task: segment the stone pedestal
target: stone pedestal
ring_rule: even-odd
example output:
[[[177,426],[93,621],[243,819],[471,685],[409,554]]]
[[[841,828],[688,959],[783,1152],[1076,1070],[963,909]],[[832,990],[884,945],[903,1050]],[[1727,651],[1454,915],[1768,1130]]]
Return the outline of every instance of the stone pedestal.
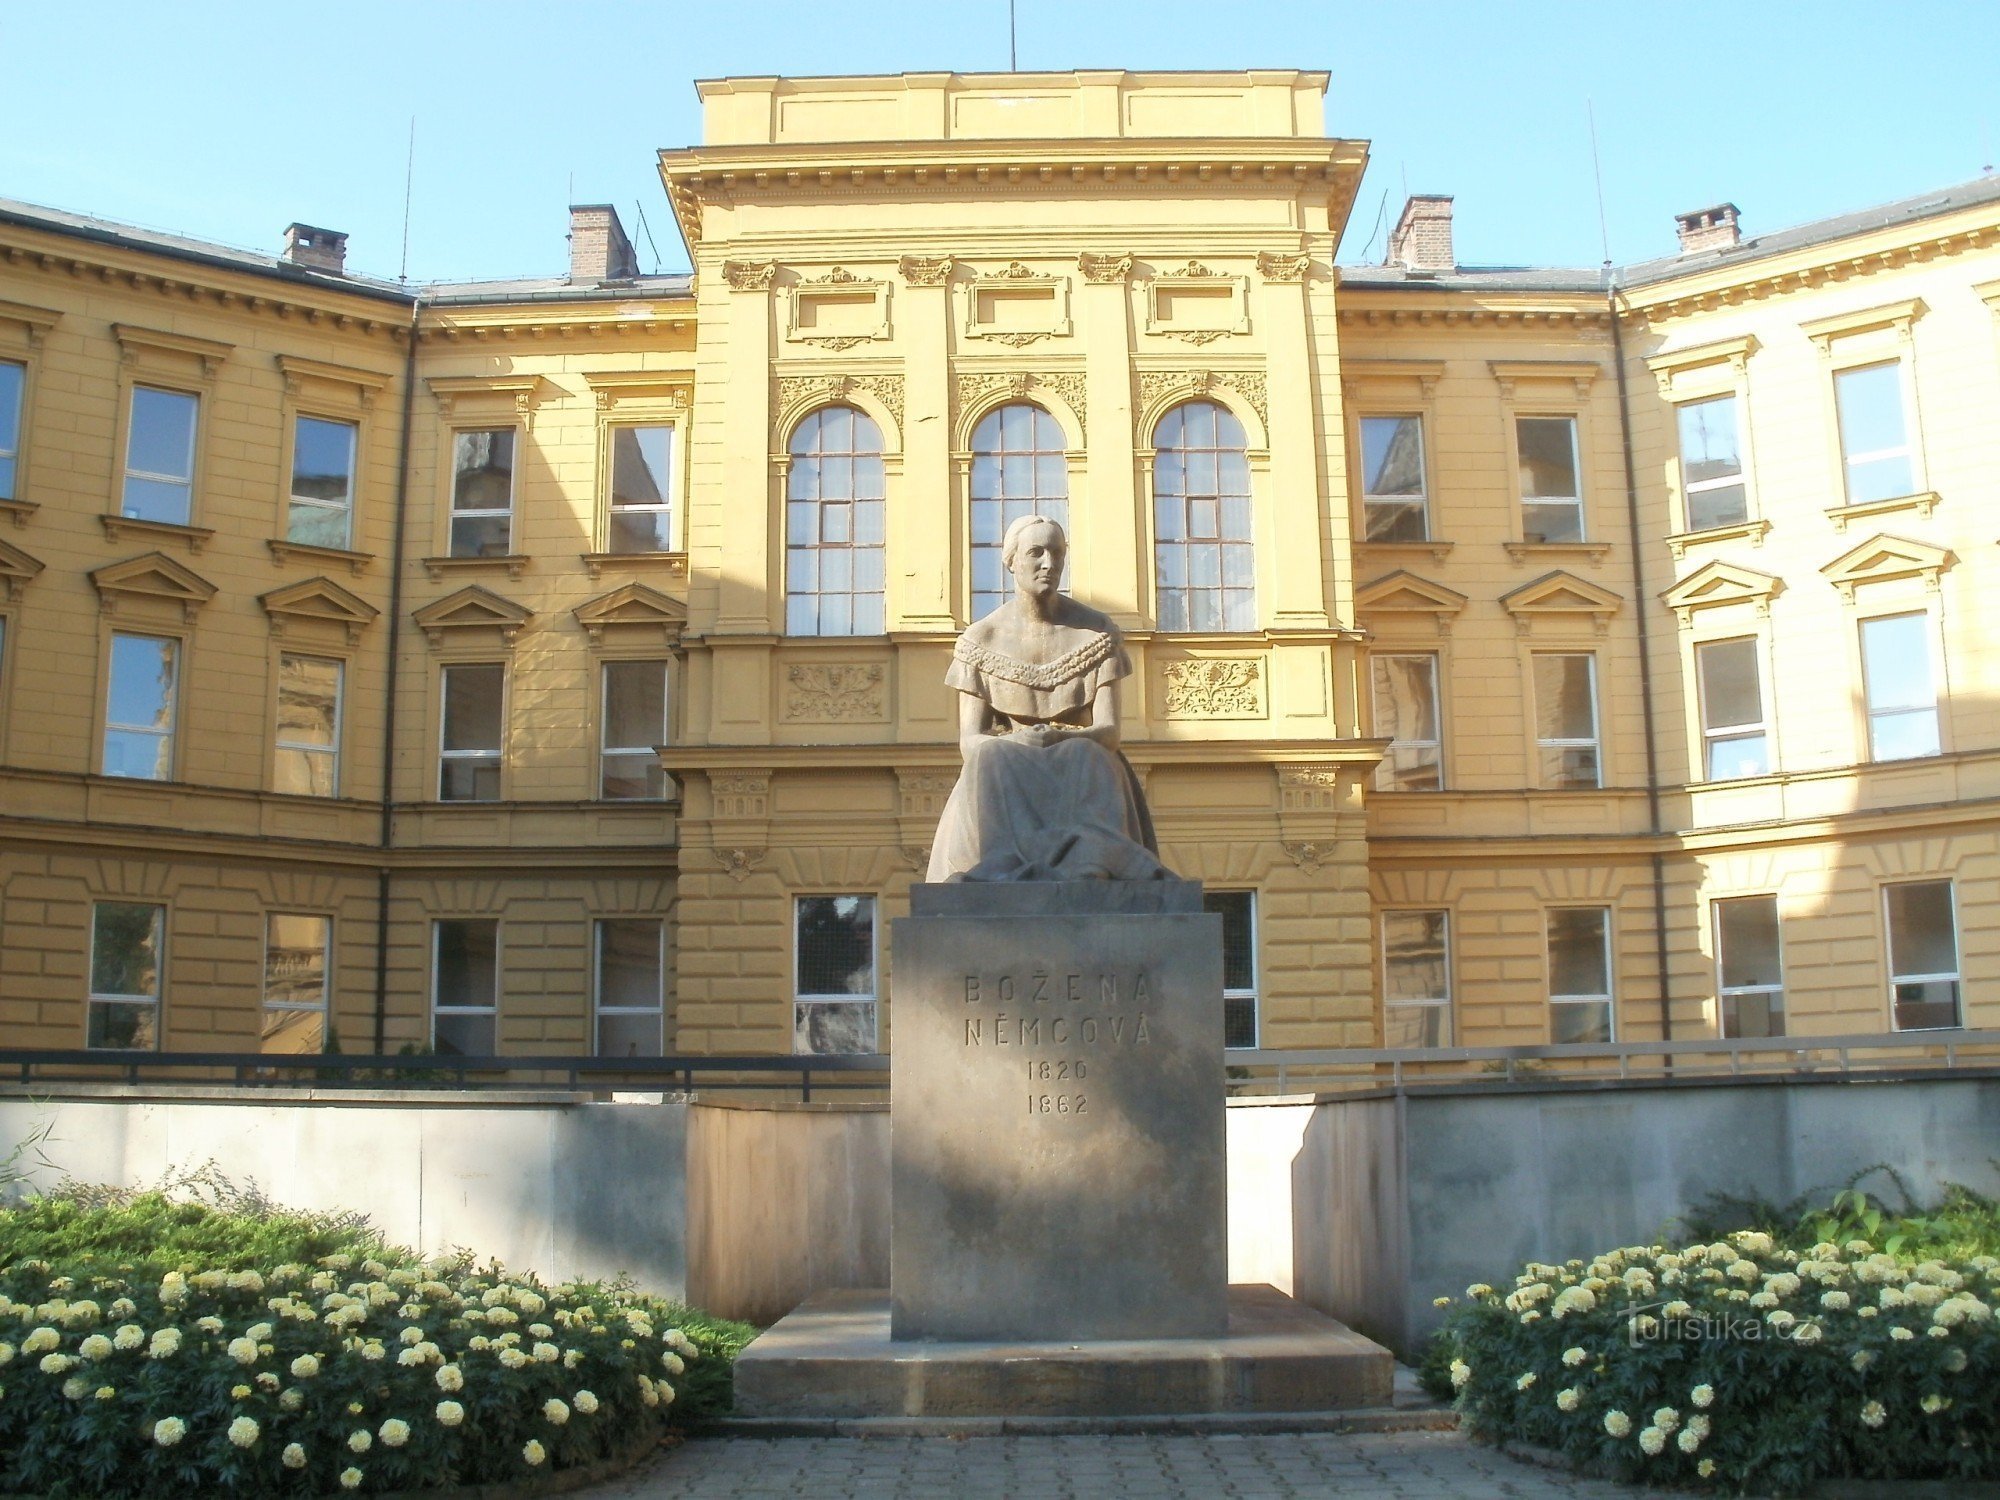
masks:
[[[1064,1341],[1220,1338],[1227,1330],[1221,919],[1203,912],[1196,882],[916,885],[911,916],[893,923],[891,1338],[905,1340]]]

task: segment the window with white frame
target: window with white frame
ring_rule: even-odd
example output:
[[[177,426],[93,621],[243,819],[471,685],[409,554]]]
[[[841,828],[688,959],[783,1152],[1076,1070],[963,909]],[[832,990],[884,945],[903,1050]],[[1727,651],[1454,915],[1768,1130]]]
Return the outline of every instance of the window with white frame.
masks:
[[[1190,401],[1170,410],[1156,426],[1153,475],[1158,626],[1162,631],[1249,631],[1257,628],[1249,462],[1245,430],[1235,415],[1214,402]]]
[[[344,665],[340,660],[284,653],[279,658],[274,787],[276,791],[324,797],[338,796]]]
[[[511,553],[517,433],[512,427],[458,431],[453,434],[453,475],[450,522],[449,555],[456,558],[501,557]]]
[[[135,384],[130,393],[130,417],[121,500],[123,517],[187,526],[191,519],[195,448],[200,401],[196,395]]]
[[[607,661],[602,668],[602,711],[599,797],[608,800],[661,799],[669,794],[669,785],[655,749],[667,740],[667,665],[666,661]]]
[[[610,429],[612,467],[608,522],[607,551],[616,554],[660,553],[673,551],[673,489],[675,426],[669,423],[616,426]]]
[[[849,406],[833,405],[811,412],[795,429],[789,445],[786,538],[787,633],[802,636],[876,635],[885,632],[885,577],[886,473],[880,429],[869,416]]]
[[[26,366],[18,361],[0,360],[0,500],[19,499],[17,475],[20,447]]]
[[[594,924],[595,1055],[609,1057],[655,1057],[663,1054],[664,974],[664,924],[655,918],[600,918]]]
[[[261,1051],[287,1055],[325,1051],[328,1029],[332,919],[323,915],[272,911],[266,914]]]
[[[1703,744],[1704,775],[1711,781],[1763,775],[1771,770],[1768,723],[1761,686],[1760,645],[1755,637],[1699,643],[1695,650]]]
[[[1209,891],[1204,893],[1204,910],[1222,916],[1224,1037],[1226,1048],[1256,1048],[1259,1044],[1258,993],[1256,955],[1256,893],[1247,891]]]
[[[1068,477],[1065,431],[1053,415],[1032,403],[1011,403],[982,417],[973,434],[969,489],[973,621],[980,619],[1012,595],[1012,587],[1000,551],[1007,527],[1023,517],[1038,514],[1069,530]]]
[[[89,987],[87,1004],[86,1045],[91,1048],[152,1049],[160,1045],[160,1018],[163,994],[166,906],[156,904],[101,900],[93,904]]]
[[[439,801],[493,801],[500,800],[506,667],[499,663],[463,663],[444,666],[441,673],[441,731]]]
[[[876,899],[869,894],[801,895],[795,901],[794,986],[794,1052],[800,1054],[836,1054],[869,1053],[876,1050],[877,1022]]]
[[[1695,531],[1740,524],[1748,520],[1748,502],[1738,425],[1738,399],[1733,393],[1682,404],[1676,408],[1682,486],[1687,529]]]
[[[1374,788],[1379,791],[1435,791],[1443,788],[1437,654],[1431,653],[1375,654],[1371,659],[1375,733],[1392,741],[1374,775]]]
[[[1537,653],[1533,660],[1539,786],[1555,789],[1597,788],[1602,784],[1595,659],[1591,653]]]
[[[497,1052],[497,1015],[500,980],[500,922],[491,918],[443,918],[432,921],[432,1049],[440,1054],[491,1056]]]
[[[1862,620],[1859,624],[1870,759],[1886,761],[1937,755],[1941,750],[1938,705],[1932,667],[1930,618],[1925,612],[1914,612]]]
[[[1905,496],[1916,491],[1914,455],[1910,441],[1905,401],[1904,367],[1900,360],[1891,360],[1839,370],[1833,376],[1847,501],[1850,505]]]
[[[1577,424],[1574,416],[1519,416],[1515,418],[1519,480],[1523,509],[1523,539],[1532,543],[1573,543],[1585,540]]]
[[[348,550],[353,544],[352,521],[356,475],[358,428],[356,424],[300,414],[295,419],[286,539],[292,543]]]
[[[1961,1027],[1960,992],[1961,978],[1956,936],[1953,881],[1946,879],[1889,884],[1884,889],[1893,1024],[1896,1030],[1947,1029]]]
[[[1607,906],[1555,907],[1546,912],[1551,1036],[1554,1043],[1609,1043],[1614,1037],[1610,910]]]
[[[102,766],[104,775],[166,781],[173,777],[180,642],[169,637],[114,633],[110,644]]]
[[[1418,415],[1373,415],[1360,417],[1364,512],[1364,539],[1371,542],[1423,542],[1430,539],[1422,416]]]
[[[1441,909],[1386,910],[1380,913],[1385,1013],[1385,1046],[1393,1048],[1431,1048],[1451,1045],[1451,968],[1448,911]]]
[[[1785,1035],[1782,948],[1776,895],[1755,895],[1718,900],[1713,903],[1714,942],[1717,967],[1720,1035],[1725,1038],[1771,1037]]]

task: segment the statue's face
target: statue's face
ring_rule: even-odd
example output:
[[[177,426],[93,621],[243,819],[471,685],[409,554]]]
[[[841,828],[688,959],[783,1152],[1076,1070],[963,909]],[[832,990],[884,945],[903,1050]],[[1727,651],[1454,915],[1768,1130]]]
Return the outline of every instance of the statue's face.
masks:
[[[1067,549],[1061,531],[1053,524],[1040,524],[1028,528],[1019,536],[1009,565],[1018,590],[1032,597],[1043,597],[1055,592],[1061,582]]]

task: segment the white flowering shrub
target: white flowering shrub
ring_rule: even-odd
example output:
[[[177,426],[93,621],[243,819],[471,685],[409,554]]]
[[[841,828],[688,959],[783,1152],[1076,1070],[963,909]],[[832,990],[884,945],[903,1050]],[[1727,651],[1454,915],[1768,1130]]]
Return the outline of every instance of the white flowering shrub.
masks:
[[[2000,1259],[1980,1254],[1957,1263],[1884,1254],[1862,1239],[1787,1250],[1763,1232],[1744,1231],[1708,1245],[1631,1247],[1559,1266],[1530,1263],[1510,1287],[1472,1286],[1447,1316],[1438,1349],[1468,1427],[1479,1436],[1557,1449],[1585,1467],[1647,1482],[1793,1493],[1818,1478],[2000,1480],[2000,1329],[1992,1312],[2000,1292]]]
[[[0,1268],[0,1491],[52,1496],[325,1495],[510,1481],[628,1453],[658,1437],[697,1349],[668,1319],[672,1307],[621,1287],[556,1287],[459,1262],[388,1261],[339,1253],[267,1269],[67,1268],[27,1259]]]

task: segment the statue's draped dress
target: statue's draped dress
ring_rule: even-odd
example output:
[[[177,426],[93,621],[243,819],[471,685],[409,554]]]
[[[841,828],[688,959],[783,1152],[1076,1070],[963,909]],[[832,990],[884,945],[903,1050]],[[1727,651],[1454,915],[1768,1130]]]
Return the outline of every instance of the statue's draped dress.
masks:
[[[1159,861],[1151,822],[1135,774],[1121,753],[1081,734],[1041,747],[1007,733],[977,739],[966,754],[961,775],[942,813],[931,855],[928,880],[1000,881],[1171,878]],[[992,648],[976,627],[959,638],[946,679],[948,685],[987,704],[990,728],[1049,723],[1088,727],[1098,689],[1130,674],[1130,664],[1109,619],[1071,603],[1064,623],[1056,644],[1070,648],[1049,662],[1027,662]]]

